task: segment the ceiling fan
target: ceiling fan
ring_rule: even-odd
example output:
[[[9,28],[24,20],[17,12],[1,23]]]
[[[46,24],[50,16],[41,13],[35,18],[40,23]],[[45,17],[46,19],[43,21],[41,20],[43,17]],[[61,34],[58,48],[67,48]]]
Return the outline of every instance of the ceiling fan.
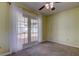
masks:
[[[49,10],[53,10],[51,11],[55,10],[54,3],[62,3],[60,2],[46,2],[42,7],[37,10],[41,10],[45,8]]]

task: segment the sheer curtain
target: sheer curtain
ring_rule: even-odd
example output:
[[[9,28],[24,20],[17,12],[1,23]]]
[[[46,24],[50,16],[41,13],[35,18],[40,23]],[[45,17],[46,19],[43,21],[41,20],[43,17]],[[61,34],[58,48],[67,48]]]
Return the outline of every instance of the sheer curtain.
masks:
[[[18,27],[17,25],[18,23],[17,24],[18,20],[23,20],[25,16],[26,17],[31,16],[33,18],[37,18],[39,22],[39,38],[38,36],[39,40],[37,41],[41,42],[42,40],[42,16],[40,15],[35,15],[28,13],[30,12],[25,11],[21,8],[17,7],[13,2],[10,7],[11,21],[10,22],[11,24],[10,29],[11,27],[10,31],[11,29],[10,34],[10,46],[11,52],[16,52],[23,49],[23,45],[21,40],[18,40],[18,36],[17,38],[18,32],[18,28],[16,27]]]
[[[18,19],[23,19],[22,12],[21,8],[18,8],[13,2],[10,6],[11,21],[10,22],[11,24],[10,29],[11,27],[10,31],[11,29],[10,34],[10,41],[11,47],[10,45],[11,52],[15,52],[21,50],[23,47],[21,41],[17,39],[18,30],[17,29],[17,23]]]

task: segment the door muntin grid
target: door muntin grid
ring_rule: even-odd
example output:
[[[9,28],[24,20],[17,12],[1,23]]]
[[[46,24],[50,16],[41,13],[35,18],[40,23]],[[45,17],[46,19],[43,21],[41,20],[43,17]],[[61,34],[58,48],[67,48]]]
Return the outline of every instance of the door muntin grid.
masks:
[[[29,18],[25,17],[22,19],[18,20],[18,38],[22,43],[23,44],[27,44],[28,42],[28,19]]]

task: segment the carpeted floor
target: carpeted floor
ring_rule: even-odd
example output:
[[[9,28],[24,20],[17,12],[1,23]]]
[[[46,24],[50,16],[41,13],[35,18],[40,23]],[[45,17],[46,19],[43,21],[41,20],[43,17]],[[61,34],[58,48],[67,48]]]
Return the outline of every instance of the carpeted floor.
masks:
[[[48,42],[43,42],[45,43],[41,43],[37,45],[30,48],[24,49],[21,51],[19,51],[13,54],[8,55],[11,56],[79,56],[79,48],[76,48],[64,45],[56,43]]]

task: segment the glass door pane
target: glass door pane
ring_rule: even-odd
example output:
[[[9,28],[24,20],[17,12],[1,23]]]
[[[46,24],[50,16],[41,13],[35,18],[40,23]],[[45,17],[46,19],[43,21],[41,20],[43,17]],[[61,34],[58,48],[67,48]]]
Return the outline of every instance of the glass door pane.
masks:
[[[38,24],[38,20],[36,19],[31,19],[31,42],[35,42],[38,41],[38,37],[39,31],[38,32],[39,27]]]
[[[17,26],[18,30],[18,42],[19,40],[22,44],[24,49],[25,48],[28,46],[31,46],[33,42],[34,43],[37,43],[39,39],[38,40],[39,36],[38,33],[39,35],[39,23],[38,19],[34,19],[30,17],[23,17],[23,19],[19,19],[18,22],[18,28]]]
[[[20,40],[20,41],[24,46],[24,44],[28,44],[28,18],[26,17],[22,19],[19,19],[18,22],[18,40]]]

